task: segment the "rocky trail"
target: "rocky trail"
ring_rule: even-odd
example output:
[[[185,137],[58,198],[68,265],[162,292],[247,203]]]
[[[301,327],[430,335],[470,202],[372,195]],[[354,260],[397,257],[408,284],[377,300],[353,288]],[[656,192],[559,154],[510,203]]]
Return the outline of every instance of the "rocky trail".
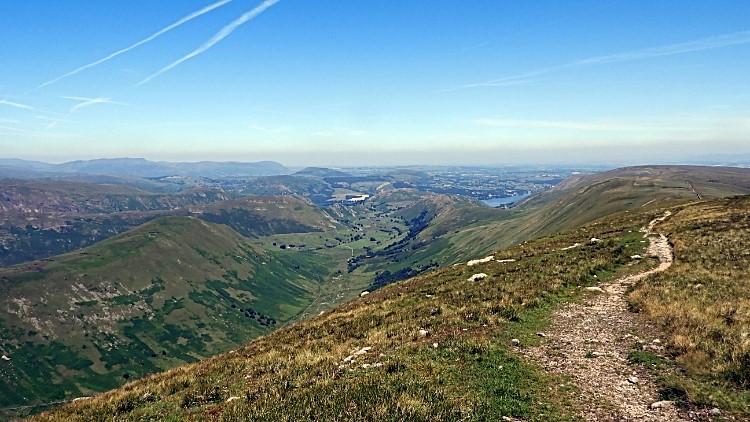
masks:
[[[641,230],[650,242],[647,253],[660,259],[660,265],[653,269],[600,284],[596,287],[586,288],[591,292],[579,303],[567,303],[553,315],[548,332],[540,333],[542,340],[541,345],[527,348],[519,347],[517,351],[550,373],[567,374],[578,389],[580,403],[587,405],[581,416],[588,421],[669,421],[692,420],[696,415],[689,415],[679,410],[672,402],[660,400],[656,386],[650,374],[644,369],[628,363],[628,354],[636,342],[643,342],[648,349],[661,350],[660,339],[638,338],[639,328],[635,315],[628,310],[625,294],[629,286],[641,279],[655,273],[666,270],[672,263],[673,255],[667,237],[655,231],[655,227],[672,214],[667,212],[662,216],[653,220]]]

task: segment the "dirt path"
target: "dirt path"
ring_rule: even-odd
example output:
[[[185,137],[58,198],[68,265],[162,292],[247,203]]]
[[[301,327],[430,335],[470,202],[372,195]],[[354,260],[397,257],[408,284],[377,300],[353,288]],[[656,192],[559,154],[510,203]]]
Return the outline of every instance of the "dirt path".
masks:
[[[581,416],[588,421],[672,421],[689,420],[670,402],[660,402],[657,393],[657,389],[649,373],[641,368],[628,364],[627,357],[632,348],[633,343],[640,340],[652,347],[659,348],[659,339],[639,339],[633,334],[638,332],[634,314],[628,311],[624,295],[629,286],[643,278],[666,269],[671,265],[673,254],[666,235],[654,232],[655,226],[672,214],[667,211],[663,216],[653,220],[641,230],[650,241],[647,253],[659,258],[660,264],[657,268],[598,285],[601,291],[595,289],[580,303],[569,303],[556,312],[540,346],[531,348],[518,348],[520,353],[530,358],[544,369],[553,373],[568,374],[580,391],[580,402],[589,405]]]

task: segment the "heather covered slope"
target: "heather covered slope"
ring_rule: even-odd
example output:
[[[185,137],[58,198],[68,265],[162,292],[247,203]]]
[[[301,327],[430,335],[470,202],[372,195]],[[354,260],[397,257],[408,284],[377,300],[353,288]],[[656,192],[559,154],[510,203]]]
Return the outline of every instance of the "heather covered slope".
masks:
[[[330,264],[324,257],[298,253],[292,262],[289,255],[277,250],[265,250],[223,225],[211,224],[192,217],[164,217],[90,247],[64,255],[0,270],[0,329],[2,333],[2,353],[10,358],[0,368],[0,402],[5,407],[79,396],[115,387],[129,378],[135,378],[223,352],[282,325],[308,305],[317,289],[318,280],[330,272]]]

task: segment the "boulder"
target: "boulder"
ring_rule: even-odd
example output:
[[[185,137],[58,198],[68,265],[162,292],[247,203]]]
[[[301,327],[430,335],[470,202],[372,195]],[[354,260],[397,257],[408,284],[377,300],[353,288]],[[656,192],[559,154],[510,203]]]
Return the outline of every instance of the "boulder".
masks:
[[[489,276],[485,273],[478,273],[473,275],[467,280],[471,282],[484,279]]]

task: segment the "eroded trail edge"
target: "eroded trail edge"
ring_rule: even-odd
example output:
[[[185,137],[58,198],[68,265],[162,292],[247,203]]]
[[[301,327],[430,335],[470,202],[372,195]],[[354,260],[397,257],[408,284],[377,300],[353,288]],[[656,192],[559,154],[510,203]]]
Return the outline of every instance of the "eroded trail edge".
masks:
[[[673,252],[666,236],[655,231],[656,226],[672,214],[668,211],[660,217],[653,220],[641,230],[649,241],[648,254],[660,258],[659,267],[600,284],[581,303],[568,303],[553,314],[548,332],[544,333],[541,345],[528,348],[518,347],[519,352],[547,371],[559,374],[567,374],[578,388],[581,402],[585,407],[581,416],[586,420],[593,421],[621,420],[666,421],[687,420],[672,403],[659,401],[656,385],[647,370],[628,364],[628,354],[636,341],[644,341],[656,348],[660,347],[657,339],[637,339],[638,326],[635,315],[628,310],[625,293],[630,285],[650,275],[666,270],[673,262]]]

